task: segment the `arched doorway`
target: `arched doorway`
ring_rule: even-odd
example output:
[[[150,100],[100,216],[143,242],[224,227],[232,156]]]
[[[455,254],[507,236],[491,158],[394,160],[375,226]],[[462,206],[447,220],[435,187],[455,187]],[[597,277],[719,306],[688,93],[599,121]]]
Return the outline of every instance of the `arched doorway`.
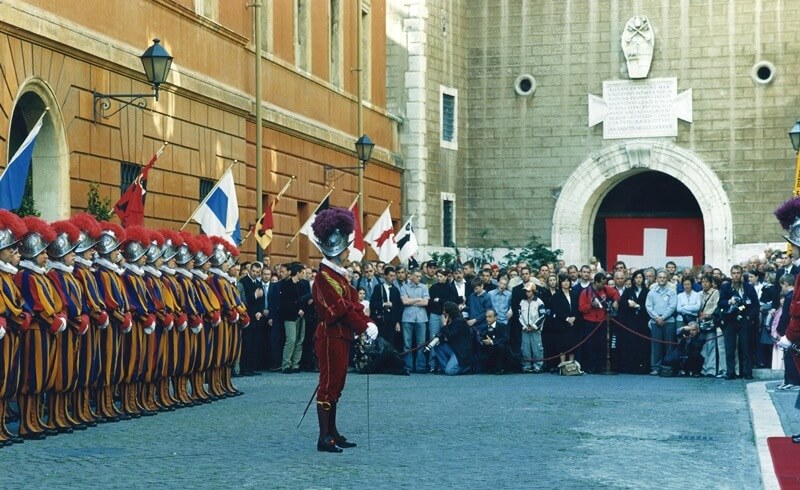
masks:
[[[650,171],[657,171],[671,176],[683,183],[698,203],[703,219],[703,246],[706,262],[725,269],[732,264],[733,252],[733,224],[728,197],[714,171],[692,152],[668,142],[636,141],[605,148],[583,161],[564,182],[555,205],[551,238],[552,247],[562,249],[564,259],[569,263],[584,264],[594,252],[594,224],[597,213],[605,197],[616,185],[635,174]]]
[[[11,119],[7,160],[13,156],[41,115],[46,111],[41,129],[35,143],[31,166],[31,186],[29,191],[34,201],[34,208],[41,213],[42,218],[50,221],[68,217],[70,213],[70,198],[69,155],[62,115],[54,94],[45,81],[37,77],[33,77],[21,84]]]
[[[655,171],[634,172],[611,189],[602,200],[595,217],[593,237],[593,254],[610,268],[616,260],[625,260],[628,266],[663,266],[667,260],[673,260],[680,266],[699,265],[703,260],[703,218],[698,202],[687,187],[677,179],[664,173]]]

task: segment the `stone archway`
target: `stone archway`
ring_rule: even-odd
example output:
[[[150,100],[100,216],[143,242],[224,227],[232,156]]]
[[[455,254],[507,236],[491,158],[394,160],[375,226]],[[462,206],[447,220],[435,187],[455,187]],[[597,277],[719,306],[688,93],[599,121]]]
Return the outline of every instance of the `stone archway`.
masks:
[[[27,132],[34,125],[43,112],[47,110],[41,129],[35,143],[31,167],[34,199],[36,208],[41,214],[42,218],[49,221],[66,218],[70,215],[70,168],[69,151],[61,109],[55,95],[47,82],[38,77],[31,77],[20,84],[11,118],[20,117],[24,120]],[[28,134],[15,134],[15,128],[10,125],[8,142],[20,141]],[[7,160],[11,157],[12,148],[10,144]]]
[[[585,160],[564,182],[554,210],[551,247],[563,250],[564,261],[580,265],[591,257],[593,224],[599,207],[607,193],[618,183],[634,174],[651,170],[663,172],[676,178],[686,185],[695,197],[702,211],[704,226],[705,262],[725,268],[733,263],[733,225],[729,200],[717,175],[696,155],[692,152],[664,142],[641,141],[622,144],[604,149]]]

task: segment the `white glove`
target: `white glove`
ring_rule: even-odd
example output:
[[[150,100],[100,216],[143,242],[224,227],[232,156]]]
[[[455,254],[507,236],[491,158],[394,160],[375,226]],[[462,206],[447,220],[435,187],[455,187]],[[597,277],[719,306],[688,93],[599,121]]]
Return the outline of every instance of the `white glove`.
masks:
[[[99,326],[100,329],[106,329],[108,327],[109,323],[109,318],[107,317],[105,321],[102,325]]]
[[[0,339],[1,341],[4,337],[6,333],[6,328],[4,327],[0,327]]]
[[[434,337],[426,346],[423,350],[426,352],[428,352],[433,348],[439,345],[440,341],[439,337]]]
[[[174,324],[174,320],[167,325],[165,327],[165,331],[169,331],[173,328]]]
[[[191,327],[191,331],[196,334],[200,334],[198,333],[203,329],[202,324],[196,327]]]
[[[187,327],[188,323],[185,321],[183,322],[177,326],[177,328],[179,332],[183,332]]]
[[[785,350],[791,347],[792,346],[792,342],[788,340],[786,336],[784,334],[779,340],[777,344],[778,346],[779,347]]]
[[[377,326],[373,323],[369,321],[368,326],[368,327],[365,332],[366,335],[370,342],[376,339],[378,335],[378,330]]]
[[[63,317],[60,317],[61,326],[58,331],[58,333],[61,333],[65,331],[67,327],[67,322],[66,318],[62,316]]]

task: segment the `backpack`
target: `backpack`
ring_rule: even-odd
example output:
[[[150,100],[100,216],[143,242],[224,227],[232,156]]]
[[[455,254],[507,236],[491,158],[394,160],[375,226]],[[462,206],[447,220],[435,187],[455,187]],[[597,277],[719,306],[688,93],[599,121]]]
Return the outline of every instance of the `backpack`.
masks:
[[[574,376],[583,374],[580,365],[577,361],[564,361],[559,364],[558,367],[560,370],[560,374],[566,376]]]

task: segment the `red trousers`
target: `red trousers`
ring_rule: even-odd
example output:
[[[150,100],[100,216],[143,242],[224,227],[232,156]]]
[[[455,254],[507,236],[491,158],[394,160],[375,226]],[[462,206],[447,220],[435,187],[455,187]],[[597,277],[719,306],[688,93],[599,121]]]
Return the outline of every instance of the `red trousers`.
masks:
[[[337,337],[316,337],[315,342],[315,350],[319,365],[319,389],[317,395],[317,402],[336,403],[339,399],[345,384],[348,365],[349,344],[347,340]]]

